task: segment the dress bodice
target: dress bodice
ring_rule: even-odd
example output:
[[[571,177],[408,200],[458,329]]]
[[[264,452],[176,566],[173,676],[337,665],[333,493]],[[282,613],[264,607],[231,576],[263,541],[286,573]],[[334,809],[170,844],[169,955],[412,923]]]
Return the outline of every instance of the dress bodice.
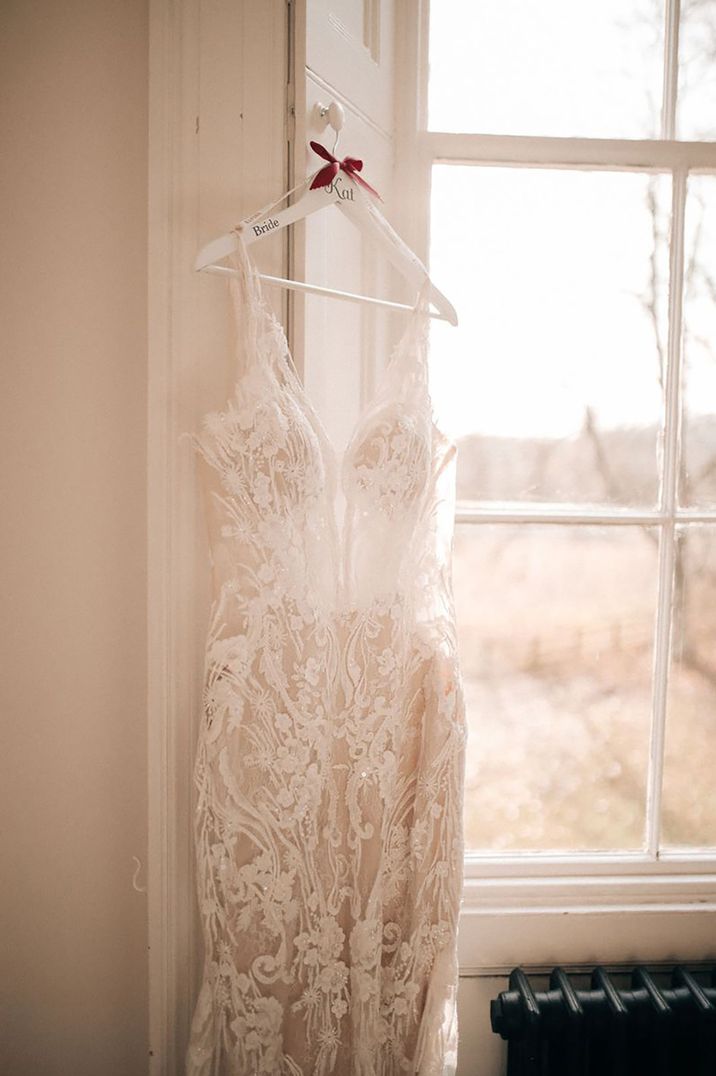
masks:
[[[295,370],[284,332],[263,299],[257,274],[239,232],[231,288],[237,319],[237,373],[233,395],[222,410],[205,416],[196,444],[211,467],[214,514],[225,515],[231,506],[232,523],[212,528],[213,562],[229,575],[237,567],[248,537],[259,532],[262,543],[274,541],[274,553],[283,563],[287,578],[310,589],[324,606],[363,608],[388,588],[417,586],[416,570],[439,541],[441,524],[450,541],[453,509],[449,469],[456,447],[436,426],[430,397],[427,358],[428,314],[424,293],[419,299],[402,336],[386,364],[376,392],[358,418],[342,456],[338,455]],[[307,573],[299,573],[286,561],[299,550]],[[336,516],[339,493],[346,500],[342,522]]]

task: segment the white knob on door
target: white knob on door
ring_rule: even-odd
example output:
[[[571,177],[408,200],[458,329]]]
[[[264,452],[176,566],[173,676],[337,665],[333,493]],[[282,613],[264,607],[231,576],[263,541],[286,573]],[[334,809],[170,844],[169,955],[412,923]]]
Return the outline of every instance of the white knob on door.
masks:
[[[320,119],[325,121],[325,125],[331,126],[338,135],[343,128],[345,121],[345,113],[342,105],[336,101],[331,101],[330,105],[326,105],[318,101],[315,106],[315,112]]]

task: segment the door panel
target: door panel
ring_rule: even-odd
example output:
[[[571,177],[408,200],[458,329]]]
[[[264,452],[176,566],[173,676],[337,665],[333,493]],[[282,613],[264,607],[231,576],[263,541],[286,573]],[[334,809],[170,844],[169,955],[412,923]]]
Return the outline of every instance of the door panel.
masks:
[[[394,74],[394,30],[395,8],[394,0],[307,0],[306,21],[306,69],[347,98],[371,121],[388,133],[392,132],[395,83]]]

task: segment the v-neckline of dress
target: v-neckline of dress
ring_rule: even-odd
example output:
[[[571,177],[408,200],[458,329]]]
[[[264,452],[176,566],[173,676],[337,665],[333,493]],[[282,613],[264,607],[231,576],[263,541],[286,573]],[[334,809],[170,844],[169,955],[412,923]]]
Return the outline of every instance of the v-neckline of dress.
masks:
[[[342,452],[337,448],[297,371],[284,327],[268,306],[264,297],[258,271],[245,243],[240,229],[236,229],[237,251],[244,260],[247,279],[243,294],[240,277],[231,276],[230,285],[239,291],[242,302],[251,307],[251,315],[258,323],[260,329],[267,328],[277,335],[286,361],[282,372],[288,372],[288,382],[304,413],[317,431],[324,446],[324,454],[329,456],[332,470],[337,482],[343,464],[348,457],[368,416],[385,394],[395,367],[412,341],[417,349],[426,347],[420,336],[428,322],[427,297],[428,279],[422,288],[401,335],[393,347],[389,357],[378,376],[374,390],[361,408]],[[424,369],[424,391],[428,408],[432,416],[432,402],[426,369]],[[271,355],[271,363],[264,363],[264,367],[278,384],[274,362],[276,355]],[[426,362],[424,354],[414,360]],[[241,380],[240,374],[235,383]]]

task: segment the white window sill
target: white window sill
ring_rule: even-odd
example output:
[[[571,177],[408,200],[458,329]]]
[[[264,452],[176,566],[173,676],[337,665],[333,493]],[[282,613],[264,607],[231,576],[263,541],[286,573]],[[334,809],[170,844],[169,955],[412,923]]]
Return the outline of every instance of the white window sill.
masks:
[[[616,964],[678,960],[701,961],[716,958],[716,857],[674,855],[655,862],[639,856],[604,856],[587,859],[552,857],[468,858],[459,933],[459,959],[461,975],[502,973],[519,964],[531,968],[570,965]]]

